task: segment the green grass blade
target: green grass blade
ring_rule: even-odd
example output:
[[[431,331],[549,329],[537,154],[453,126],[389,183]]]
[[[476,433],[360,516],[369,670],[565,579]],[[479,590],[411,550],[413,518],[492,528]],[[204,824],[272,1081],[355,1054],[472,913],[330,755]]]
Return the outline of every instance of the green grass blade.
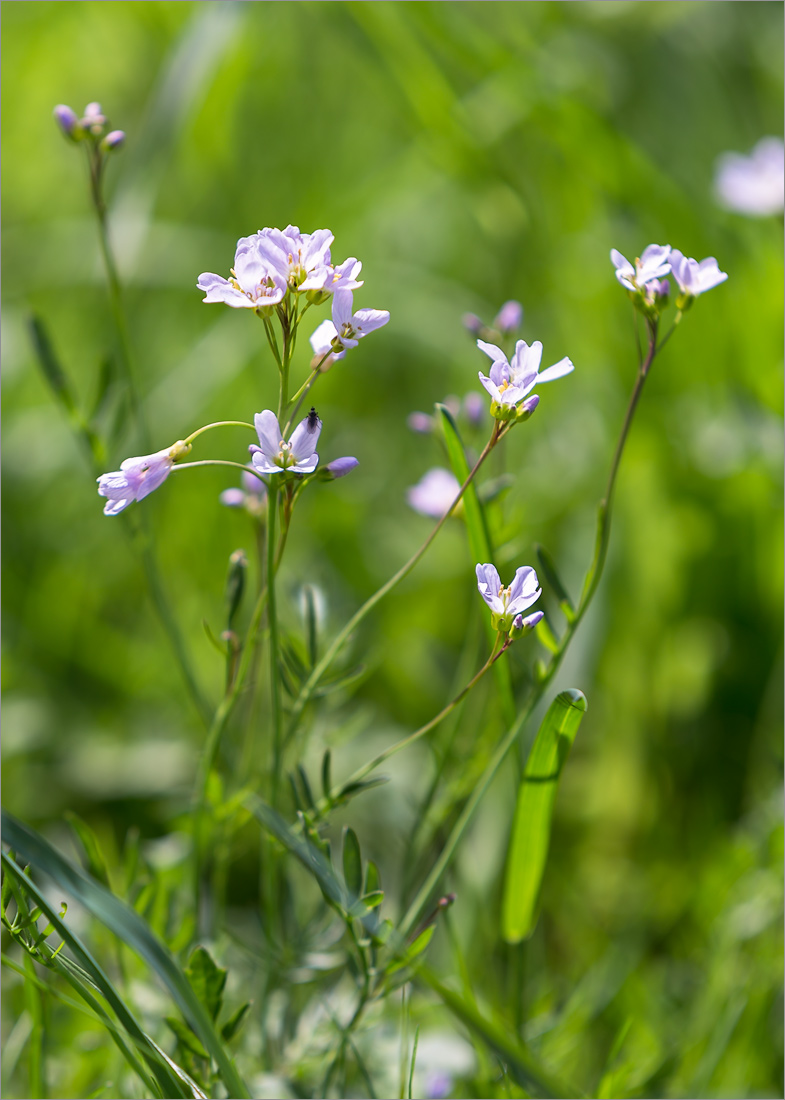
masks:
[[[61,919],[36,886],[13,860],[3,853],[2,860],[4,870],[15,878],[19,886],[34,899],[36,903],[53,924],[56,931],[79,961],[90,980],[105,999],[128,1034],[145,1058],[161,1089],[161,1095],[170,1097],[187,1098],[192,1095],[158,1054],[153,1045],[103,970],[83,943]],[[3,832],[6,840],[13,829],[3,814]],[[16,851],[23,852],[22,845],[15,841],[13,846]]]
[[[475,1005],[440,983],[436,977],[425,967],[421,966],[417,972],[417,977],[428,985],[439,997],[452,1014],[463,1023],[474,1036],[479,1038],[496,1053],[515,1082],[533,1096],[549,1098],[572,1097],[577,1098],[583,1095],[573,1087],[556,1079],[540,1065],[516,1036],[509,1034],[495,1022],[482,1015]]]
[[[561,771],[587,707],[586,699],[580,691],[570,689],[562,692],[554,699],[541,725],[527,761],[525,772],[519,790],[508,855],[502,907],[502,936],[508,943],[517,943],[532,934],[536,923],[536,907],[548,852],[553,806]]]
[[[493,550],[484,510],[474,480],[463,494],[464,512],[471,555],[475,563],[493,563]],[[436,409],[441,421],[449,460],[453,473],[461,485],[471,471],[457,427],[449,411],[445,406],[437,404]],[[504,720],[507,725],[511,725],[515,717],[515,708],[509,664],[504,659],[495,663],[493,671],[496,678]],[[492,644],[497,637],[489,615],[484,615],[489,638]]]
[[[36,832],[3,810],[2,825],[4,839],[11,847],[84,905],[90,912],[144,959],[161,978],[186,1019],[214,1060],[230,1095],[240,1099],[248,1097],[248,1092],[215,1030],[207,1012],[195,994],[183,972],[170,952],[152,933],[139,914],[63,857]],[[65,927],[49,907],[41,906],[50,918],[54,916],[60,935]]]

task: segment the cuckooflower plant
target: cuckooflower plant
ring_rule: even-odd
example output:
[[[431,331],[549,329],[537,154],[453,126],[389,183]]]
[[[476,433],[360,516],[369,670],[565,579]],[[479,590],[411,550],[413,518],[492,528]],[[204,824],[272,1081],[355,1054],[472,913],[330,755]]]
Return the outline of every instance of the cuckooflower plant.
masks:
[[[574,370],[574,365],[567,356],[540,373],[539,368],[542,355],[542,342],[536,341],[530,346],[523,340],[517,342],[513,358],[509,362],[503,351],[495,345],[478,340],[476,345],[493,360],[489,377],[479,372],[480,382],[492,398],[491,413],[496,419],[509,419],[516,414],[522,418],[532,413],[539,402],[538,395],[528,396],[535,385],[562,377]]]
[[[278,474],[284,471],[300,474],[311,473],[317,468],[319,457],[315,450],[323,423],[312,408],[310,412],[297,426],[288,442],[284,440],[277,418],[271,410],[265,410],[253,417],[260,444],[259,448],[253,446],[252,463],[259,472],[265,474]]]
[[[521,617],[523,612],[536,602],[541,593],[536,572],[532,567],[524,566],[517,569],[512,583],[507,588],[501,583],[499,573],[493,564],[476,564],[476,573],[478,589],[482,597],[491,609],[493,626],[500,631],[507,632],[512,628],[516,619],[521,616],[520,628],[528,623]],[[539,612],[529,618],[535,620],[529,625],[534,625],[542,616]]]

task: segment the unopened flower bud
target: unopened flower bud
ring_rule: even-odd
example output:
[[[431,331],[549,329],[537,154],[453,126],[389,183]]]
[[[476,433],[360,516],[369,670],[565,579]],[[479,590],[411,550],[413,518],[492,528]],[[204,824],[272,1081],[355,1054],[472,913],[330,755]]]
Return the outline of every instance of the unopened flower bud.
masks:
[[[105,136],[101,143],[101,149],[106,152],[118,149],[122,146],[125,141],[126,135],[122,130],[114,130]]]
[[[531,631],[544,616],[543,611],[537,611],[528,616],[524,616],[519,613],[514,619],[509,634],[509,639],[514,640]]]
[[[321,480],[334,480],[345,476],[359,465],[359,461],[355,457],[345,456],[334,460],[319,470]]]
[[[497,329],[502,335],[509,335],[520,327],[523,316],[523,308],[520,302],[513,300],[509,300],[502,306],[493,323],[493,328]]]
[[[407,418],[407,426],[413,431],[420,434],[430,434],[433,429],[434,422],[432,417],[422,412],[416,411],[410,414]]]
[[[54,107],[53,114],[55,120],[65,135],[65,136],[76,142],[81,134],[78,118],[74,111],[66,105],[61,104]]]
[[[471,333],[478,336],[484,326],[482,320],[475,314],[470,312],[463,315],[462,322],[465,328]]]
[[[225,598],[227,606],[227,629],[231,631],[234,618],[241,604],[245,583],[245,579],[248,563],[244,551],[240,549],[230,555],[228,572],[225,589]]]
[[[539,395],[533,394],[525,399],[517,408],[516,422],[522,422],[526,420],[532,415],[539,403]]]

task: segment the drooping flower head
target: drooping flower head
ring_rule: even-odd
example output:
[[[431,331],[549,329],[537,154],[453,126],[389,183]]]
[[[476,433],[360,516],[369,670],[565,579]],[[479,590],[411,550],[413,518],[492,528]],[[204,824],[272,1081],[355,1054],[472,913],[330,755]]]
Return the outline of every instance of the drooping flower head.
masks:
[[[785,204],[785,145],[781,137],[767,137],[759,140],[748,157],[732,152],[724,153],[718,160],[715,182],[715,194],[721,205],[732,211],[752,217],[764,217],[781,213]]]
[[[616,278],[624,287],[633,292],[642,291],[650,281],[660,279],[671,271],[669,259],[671,250],[669,245],[662,246],[651,243],[643,252],[640,258],[636,258],[633,266],[617,249],[611,249],[610,258],[616,270]]]
[[[309,338],[316,355],[331,353],[334,359],[344,358],[346,349],[355,348],[362,337],[388,323],[390,316],[389,311],[363,308],[353,312],[353,292],[349,289],[339,289],[334,292],[332,307],[332,321],[326,319]]]
[[[409,488],[406,493],[407,501],[411,508],[422,515],[438,518],[443,516],[457,496],[460,486],[458,479],[447,469],[437,467],[428,471],[417,484]]]
[[[495,345],[478,340],[477,346],[493,360],[489,376],[479,373],[480,382],[492,398],[491,413],[498,419],[509,419],[517,413],[523,415],[532,413],[540,400],[537,395],[527,396],[537,384],[554,380],[574,371],[574,365],[567,356],[540,373],[539,368],[542,355],[542,344],[537,340],[530,346],[523,340],[517,342],[512,359],[508,361],[503,351]]]
[[[101,475],[97,480],[99,496],[108,498],[103,510],[105,515],[117,515],[135,501],[140,501],[164,482],[168,476],[175,462],[190,451],[190,444],[179,441],[171,447],[149,455],[129,458],[122,462],[119,470]]]
[[[518,568],[510,586],[506,587],[502,585],[497,569],[491,564],[476,564],[477,583],[480,594],[492,611],[492,621],[495,628],[501,631],[509,631],[513,625],[513,621],[537,600],[542,593],[535,570],[528,566]],[[527,620],[521,618],[521,625],[526,625]]]
[[[264,474],[278,474],[285,471],[300,474],[312,473],[316,468],[319,458],[315,450],[323,424],[313,408],[293,432],[289,441],[284,441],[277,417],[269,409],[255,415],[254,420],[260,444],[259,448],[253,447],[252,460],[255,469]]]
[[[671,257],[672,273],[686,301],[681,301],[676,305],[682,309],[694,298],[725,281],[728,277],[727,273],[720,271],[715,257],[709,257],[699,262],[694,259],[685,257],[679,250],[673,250]]]

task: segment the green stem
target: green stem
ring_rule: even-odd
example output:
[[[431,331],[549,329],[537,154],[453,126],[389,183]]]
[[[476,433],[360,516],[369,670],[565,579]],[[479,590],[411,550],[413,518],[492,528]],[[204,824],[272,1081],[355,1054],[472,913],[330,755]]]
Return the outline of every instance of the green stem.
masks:
[[[277,804],[281,764],[282,728],[279,664],[279,644],[275,590],[276,557],[275,548],[275,530],[278,507],[278,488],[270,485],[268,502],[267,549],[267,578],[270,678],[273,734],[272,747],[272,772],[271,805],[275,808]]]
[[[579,605],[561,640],[557,653],[553,654],[545,673],[536,685],[524,709],[503,738],[460,814],[440,855],[399,925],[398,934],[405,936],[427,903],[442,875],[451,862],[458,844],[469,822],[507,754],[555,675],[572,638],[586,612],[600,581],[606,558],[609,539],[613,495],[621,458],[644,383],[658,350],[656,346],[656,325],[651,325],[648,353],[639,371],[614,453],[604,496],[600,504],[594,557],[588,571]]]
[[[251,465],[241,463],[230,460],[207,459],[183,463],[176,463],[172,468],[173,472],[185,469],[209,466],[226,466],[236,468],[248,473],[252,474],[265,484],[264,476]]]
[[[498,648],[503,636],[498,634],[490,655],[482,667],[452,701],[445,706],[439,713],[423,726],[411,734],[384,750],[371,760],[363,765],[346,780],[336,794],[340,794],[340,790],[362,779],[390,757],[418,740],[436,726],[455,709],[511,644],[508,639]],[[321,802],[317,808],[321,808]]]
[[[463,496],[490,452],[504,433],[496,421],[490,439],[448,509],[437,523],[423,544],[405,564],[361,606],[335,638],[306,681],[292,707],[287,737],[291,736],[302,713],[320,680],[347,641],[354,629],[365,617],[415,566],[424,555]]]
[[[291,401],[296,403],[293,410],[289,416],[282,435],[286,438],[305,397],[321,373],[321,366],[329,355],[325,355],[319,363],[313,370],[309,377],[297,393],[292,397]]]
[[[226,421],[214,422],[201,427],[187,437],[183,442],[190,445],[197,437],[211,429],[227,426],[238,426],[248,428],[252,431],[256,430],[254,425],[247,422],[228,420]]]

